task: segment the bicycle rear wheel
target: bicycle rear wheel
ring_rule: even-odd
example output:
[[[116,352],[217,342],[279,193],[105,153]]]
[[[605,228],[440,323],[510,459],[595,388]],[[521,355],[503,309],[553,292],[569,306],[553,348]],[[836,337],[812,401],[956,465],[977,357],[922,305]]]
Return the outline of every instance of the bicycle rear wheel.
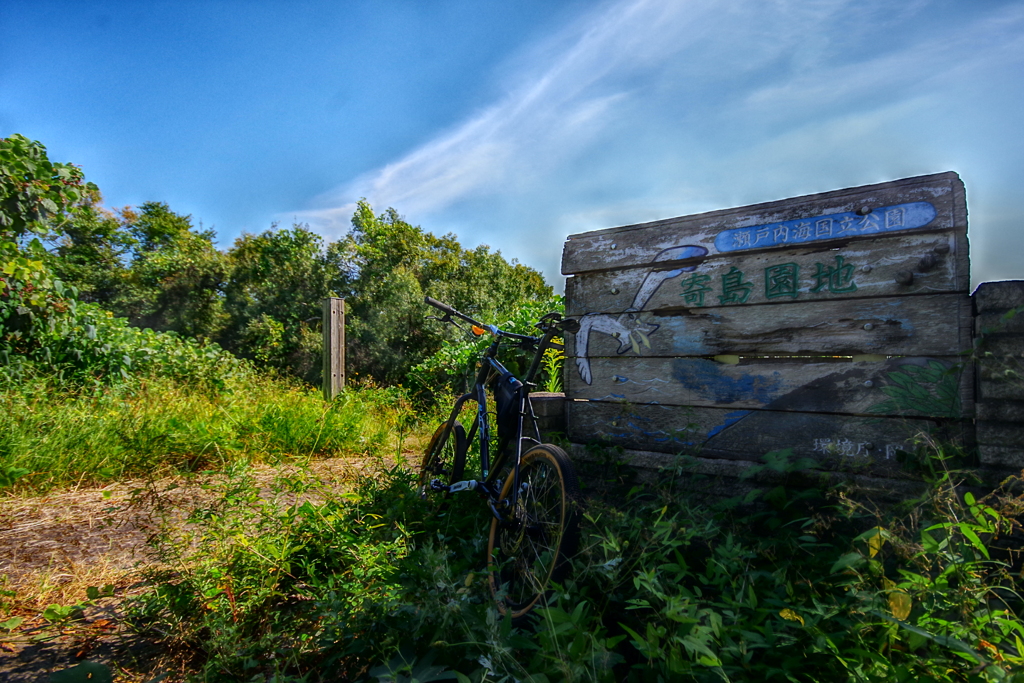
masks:
[[[449,429],[448,422],[442,423],[435,431],[424,454],[420,467],[419,492],[421,498],[425,498],[430,491],[430,483],[436,479],[446,486],[461,480],[465,467],[467,444],[466,432],[461,423],[455,420]]]
[[[551,581],[562,581],[569,566],[568,561],[577,548],[580,496],[576,474],[564,450],[549,444],[540,444],[524,454],[520,468],[520,495],[506,525],[492,519],[488,545],[488,568],[490,587],[501,615],[511,614],[513,621],[520,623],[545,595]],[[508,475],[499,498],[503,500],[512,494],[514,472]]]

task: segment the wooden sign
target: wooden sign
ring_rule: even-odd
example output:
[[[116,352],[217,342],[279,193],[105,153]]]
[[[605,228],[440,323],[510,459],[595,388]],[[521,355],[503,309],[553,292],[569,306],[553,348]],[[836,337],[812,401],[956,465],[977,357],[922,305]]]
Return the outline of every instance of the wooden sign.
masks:
[[[850,465],[885,471],[895,467],[894,452],[910,448],[917,435],[941,428],[946,439],[965,440],[973,405],[972,376],[960,359],[971,347],[970,278],[964,189],[956,173],[945,173],[764,204],[570,236],[563,253],[567,314],[578,318],[581,330],[567,340],[566,396],[570,399],[568,427],[570,439],[584,442],[595,437],[632,448],[750,460],[776,448],[789,448],[833,468]]]

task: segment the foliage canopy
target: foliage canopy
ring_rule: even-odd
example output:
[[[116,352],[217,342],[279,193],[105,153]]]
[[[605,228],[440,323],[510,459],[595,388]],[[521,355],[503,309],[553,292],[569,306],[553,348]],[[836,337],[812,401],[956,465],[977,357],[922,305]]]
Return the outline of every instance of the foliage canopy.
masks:
[[[52,362],[62,342],[54,315],[73,309],[73,316],[97,306],[135,327],[173,333],[203,344],[214,343],[255,364],[319,384],[321,299],[335,295],[347,299],[348,377],[388,385],[404,383],[415,366],[441,368],[454,331],[425,321],[424,294],[441,299],[472,315],[489,320],[512,320],[523,307],[550,300],[552,292],[540,273],[483,246],[466,250],[451,233],[438,237],[406,221],[391,207],[378,215],[364,199],[357,204],[349,234],[330,244],[301,223],[240,236],[227,251],[216,248],[214,230],[194,226],[191,217],[174,212],[166,203],[152,202],[111,211],[101,208],[99,191],[73,165],[50,162],[42,145],[15,134],[0,144],[0,253],[4,259],[8,333],[40,341],[48,331],[24,332],[25,316],[56,334],[38,360]],[[32,355],[31,349],[7,336],[7,351]],[[82,350],[72,344],[58,354],[64,359]],[[434,372],[431,382],[451,380],[452,373]],[[427,385],[422,367],[416,374],[421,385]]]
[[[226,376],[247,371],[244,365],[215,345],[128,326],[127,321],[92,303],[80,300],[75,286],[61,278],[76,272],[87,274],[86,283],[97,287],[86,257],[91,251],[116,268],[118,249],[129,248],[140,241],[118,235],[106,216],[95,208],[100,196],[94,185],[86,183],[79,169],[71,165],[49,162],[44,146],[18,135],[0,139],[0,203],[3,226],[0,230],[0,364],[0,379],[11,381],[42,373],[60,382],[76,384],[115,383],[129,380],[135,373],[158,373],[197,383],[221,383]],[[61,247],[71,249],[75,257],[69,270],[62,270]],[[43,240],[58,244],[56,256],[45,248]],[[109,277],[116,284],[116,272]]]

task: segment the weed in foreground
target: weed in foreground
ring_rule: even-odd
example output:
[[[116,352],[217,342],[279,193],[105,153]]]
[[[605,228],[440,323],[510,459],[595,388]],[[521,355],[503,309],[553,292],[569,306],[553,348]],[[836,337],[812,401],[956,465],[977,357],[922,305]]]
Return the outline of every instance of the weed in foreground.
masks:
[[[165,534],[159,542],[168,569],[151,575],[152,588],[133,608],[137,625],[198,653],[195,680],[564,681],[1021,681],[1024,643],[1018,569],[993,555],[992,544],[1009,532],[1022,501],[1007,488],[984,498],[958,494],[956,473],[939,469],[930,491],[912,505],[890,514],[864,508],[836,491],[791,491],[781,486],[717,508],[696,506],[665,491],[635,491],[624,506],[591,505],[584,524],[585,542],[570,580],[555,589],[529,629],[516,630],[491,607],[482,565],[484,521],[474,499],[459,496],[442,512],[416,497],[410,474],[396,467],[366,481],[352,494],[332,496],[298,473],[281,478],[271,492],[258,490],[241,467],[225,475],[218,502],[192,516],[192,536]],[[788,456],[777,453],[768,458],[773,468],[784,467]]]

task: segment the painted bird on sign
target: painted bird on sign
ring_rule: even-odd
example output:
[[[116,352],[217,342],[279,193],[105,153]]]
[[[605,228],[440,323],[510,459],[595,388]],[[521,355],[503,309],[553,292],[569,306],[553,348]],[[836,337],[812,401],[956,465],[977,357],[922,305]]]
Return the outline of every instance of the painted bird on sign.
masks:
[[[584,315],[580,320],[580,330],[576,333],[577,365],[581,379],[588,384],[593,383],[588,351],[590,331],[599,332],[615,337],[619,343],[618,354],[622,354],[631,349],[636,353],[640,353],[640,343],[650,349],[649,336],[659,329],[658,325],[640,320],[636,314],[642,310],[664,282],[696,269],[698,263],[670,270],[652,270],[646,275],[629,308],[623,314],[616,316],[598,313]],[[709,250],[701,246],[683,245],[664,249],[655,256],[651,263],[678,261],[706,256]]]

